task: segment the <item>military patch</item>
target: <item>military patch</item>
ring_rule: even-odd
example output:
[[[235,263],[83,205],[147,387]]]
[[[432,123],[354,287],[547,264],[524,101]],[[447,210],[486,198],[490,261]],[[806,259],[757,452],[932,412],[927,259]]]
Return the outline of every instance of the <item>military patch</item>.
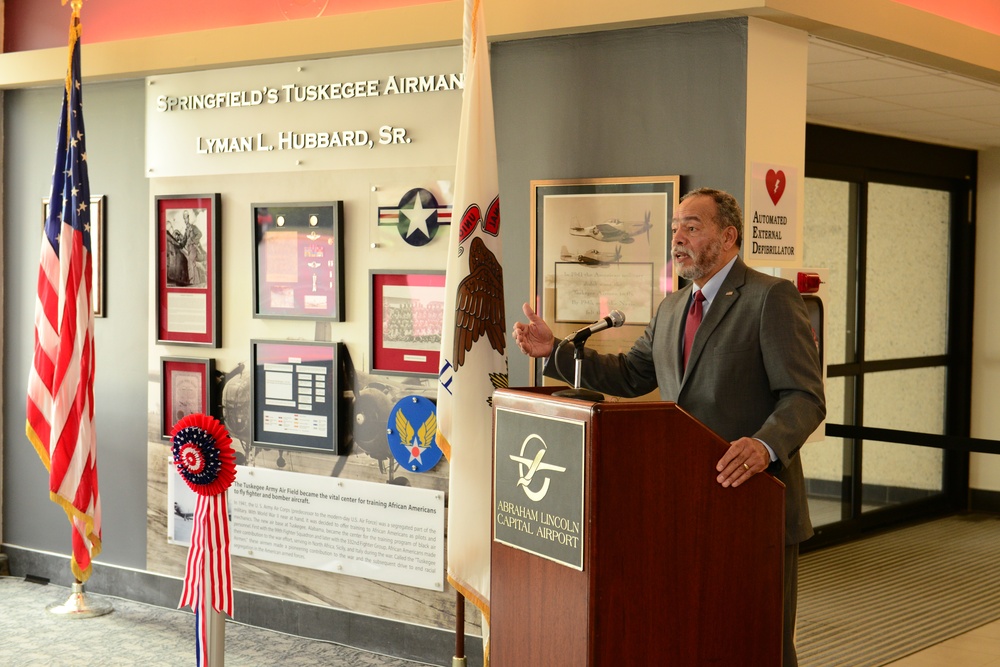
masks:
[[[387,425],[387,435],[390,451],[401,467],[412,472],[421,473],[428,471],[435,467],[442,457],[442,452],[436,442],[437,423],[435,403],[427,398],[419,396],[408,396],[398,401],[390,413]]]

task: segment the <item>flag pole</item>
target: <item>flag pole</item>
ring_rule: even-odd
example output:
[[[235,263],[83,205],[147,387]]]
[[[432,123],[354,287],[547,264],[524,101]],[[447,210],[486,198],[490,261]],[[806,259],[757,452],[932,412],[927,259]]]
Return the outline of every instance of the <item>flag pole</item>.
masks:
[[[465,620],[465,599],[461,592],[456,589],[456,643],[455,654],[452,661],[452,667],[466,667],[467,663],[465,653],[464,642],[465,630],[464,632]]]
[[[73,527],[73,554],[71,565],[74,577],[70,596],[63,603],[46,606],[52,614],[78,618],[101,616],[113,610],[109,602],[88,600],[83,588],[92,571],[92,557],[100,552],[100,509],[93,430],[93,317],[89,290],[91,279],[89,228],[89,189],[80,90],[79,50],[81,29],[80,16],[83,0],[70,0],[72,11],[69,34],[69,56],[53,181],[50,212],[47,217],[41,255],[39,284],[53,289],[43,298],[41,288],[36,306],[36,362],[29,382],[26,432],[50,474],[50,499],[62,505]],[[72,292],[86,295],[77,302],[70,300],[64,308],[62,299]],[[38,330],[41,324],[49,333],[44,344]],[[52,333],[58,333],[58,344],[51,344]],[[76,378],[70,370],[82,369]],[[55,386],[56,398],[46,379]],[[63,427],[68,424],[77,424],[77,429]],[[76,392],[61,392],[68,386]],[[46,359],[48,364],[39,364],[38,359]],[[62,195],[62,208],[56,205]],[[82,340],[80,350],[74,346]]]
[[[203,600],[208,604],[202,604],[200,612],[205,615],[206,631],[205,633],[207,664],[213,667],[224,667],[225,657],[225,619],[224,612],[215,610],[212,604],[207,599],[206,590],[203,594]],[[212,563],[210,558],[204,558],[204,582],[210,582],[214,580],[214,574],[212,570]]]

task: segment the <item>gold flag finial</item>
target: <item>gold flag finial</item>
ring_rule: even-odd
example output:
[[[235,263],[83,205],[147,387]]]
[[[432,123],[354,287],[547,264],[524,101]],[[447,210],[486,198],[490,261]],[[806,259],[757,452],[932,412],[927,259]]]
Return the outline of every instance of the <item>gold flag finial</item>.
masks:
[[[73,11],[73,17],[79,17],[80,12],[82,8],[83,0],[60,0],[63,7],[69,2]]]
[[[70,1],[72,11],[69,30],[69,44],[67,74],[65,84],[67,92],[69,92],[73,83],[71,79],[72,62],[75,42],[81,37],[81,27],[80,12],[82,8],[83,0],[60,0],[63,7]]]

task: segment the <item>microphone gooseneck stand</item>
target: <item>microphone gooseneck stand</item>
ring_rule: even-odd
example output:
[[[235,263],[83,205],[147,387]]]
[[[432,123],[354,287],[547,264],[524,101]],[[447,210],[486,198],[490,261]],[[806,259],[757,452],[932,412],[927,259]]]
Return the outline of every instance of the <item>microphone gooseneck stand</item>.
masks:
[[[587,336],[580,336],[579,339],[573,341],[574,345],[574,359],[575,363],[573,388],[560,390],[553,393],[554,396],[579,399],[595,402],[605,401],[605,396],[601,393],[581,387],[582,363],[584,356],[584,348]],[[559,343],[559,348],[569,340],[565,339]],[[553,360],[556,361],[556,369],[558,370],[557,358]],[[558,358],[558,348],[555,357]]]

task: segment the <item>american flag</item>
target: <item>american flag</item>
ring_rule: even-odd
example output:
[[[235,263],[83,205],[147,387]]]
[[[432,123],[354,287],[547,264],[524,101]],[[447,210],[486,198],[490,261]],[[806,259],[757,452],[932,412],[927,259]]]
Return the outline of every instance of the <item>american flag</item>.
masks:
[[[101,513],[96,458],[96,440],[94,426],[94,324],[92,302],[92,272],[90,199],[81,88],[79,8],[74,7],[70,33],[70,65],[65,84],[49,209],[42,239],[35,314],[35,353],[28,383],[26,432],[49,473],[50,499],[63,507],[73,527],[71,568],[78,581],[85,582],[92,572],[91,558],[101,551]]]
[[[488,664],[489,647],[492,457],[492,394],[497,387],[507,387],[506,339],[502,277],[498,171],[488,49],[482,0],[466,0],[464,16],[464,89],[456,169],[454,209],[460,224],[451,224],[446,281],[446,297],[437,401],[438,425],[437,443],[449,460],[448,577],[453,586],[480,609],[483,615],[484,662]]]

